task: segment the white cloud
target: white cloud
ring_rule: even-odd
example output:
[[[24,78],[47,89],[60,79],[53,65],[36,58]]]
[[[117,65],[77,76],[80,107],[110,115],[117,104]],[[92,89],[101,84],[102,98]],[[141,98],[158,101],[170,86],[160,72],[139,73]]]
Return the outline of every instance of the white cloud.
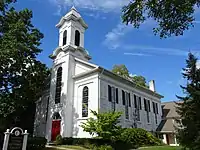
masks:
[[[92,10],[98,10],[106,12],[120,12],[121,8],[125,5],[129,3],[129,0],[49,0],[52,4],[56,5],[58,8],[61,7],[64,9],[64,8],[69,7],[73,5],[76,7],[81,8]]]
[[[125,52],[124,55],[139,56],[152,56],[152,55],[141,53],[135,53]]]
[[[166,55],[181,56],[187,56],[189,52],[190,51],[188,50],[181,49],[171,48],[157,47],[149,46],[133,45],[124,45],[124,49],[128,50],[137,51],[143,52],[147,52],[151,54],[157,54]],[[190,53],[191,52],[198,56],[200,55],[200,51],[196,50],[191,50]]]
[[[112,49],[116,49],[120,47],[121,47],[122,42],[121,39],[121,38],[125,36],[125,34],[126,34],[133,29],[133,27],[125,25],[126,24],[119,23],[116,27],[112,29],[113,30],[109,32],[105,35],[105,39],[103,43],[105,45],[109,48]]]
[[[197,69],[200,69],[200,60],[198,60],[196,64]]]

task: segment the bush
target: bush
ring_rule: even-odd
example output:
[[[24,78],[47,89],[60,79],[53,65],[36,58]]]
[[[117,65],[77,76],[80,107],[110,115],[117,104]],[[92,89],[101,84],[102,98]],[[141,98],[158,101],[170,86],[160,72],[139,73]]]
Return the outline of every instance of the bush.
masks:
[[[161,143],[161,141],[154,136],[149,132],[143,129],[137,128],[126,128],[122,133],[120,139],[122,141],[132,148],[136,148],[142,146],[147,146],[160,145]]]
[[[62,144],[65,145],[78,145],[87,146],[92,144],[93,145],[102,146],[100,145],[105,145],[105,144],[109,145],[112,143],[110,142],[112,141],[108,140],[93,138],[73,138],[69,137],[71,138],[63,138],[62,140]]]
[[[27,146],[27,150],[42,150],[44,147],[45,149],[45,147],[47,140],[45,138],[41,137],[28,137]]]
[[[63,143],[63,139],[61,135],[58,135],[56,138],[55,144],[58,145],[62,145]]]

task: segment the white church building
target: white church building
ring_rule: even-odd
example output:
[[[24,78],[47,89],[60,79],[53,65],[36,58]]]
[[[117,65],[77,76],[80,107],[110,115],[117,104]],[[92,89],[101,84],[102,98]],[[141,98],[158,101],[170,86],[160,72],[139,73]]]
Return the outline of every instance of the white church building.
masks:
[[[153,80],[149,82],[149,88],[140,86],[133,82],[117,75],[112,72],[90,62],[91,57],[88,52],[84,49],[84,34],[88,26],[76,9],[73,6],[70,11],[66,15],[62,17],[60,21],[56,26],[59,30],[59,45],[53,52],[51,56],[53,63],[49,87],[43,92],[43,96],[36,102],[36,110],[34,130],[35,137],[36,136],[46,137],[48,141],[54,141],[57,135],[61,135],[63,137],[74,137],[83,138],[92,137],[79,126],[90,117],[92,117],[90,110],[100,112],[115,111],[119,111],[123,113],[120,119],[120,123],[122,127],[130,128],[134,127],[143,128],[149,131],[155,131],[161,121],[162,112],[161,107],[161,99],[163,96],[155,92],[155,84]]]

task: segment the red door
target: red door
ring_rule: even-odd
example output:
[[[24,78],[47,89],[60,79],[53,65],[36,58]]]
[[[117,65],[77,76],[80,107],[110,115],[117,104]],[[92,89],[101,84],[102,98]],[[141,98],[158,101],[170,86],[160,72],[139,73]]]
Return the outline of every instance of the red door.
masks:
[[[52,128],[51,135],[52,133],[51,138],[52,139],[50,140],[55,141],[57,136],[60,135],[60,132],[61,120],[53,120],[52,123]]]

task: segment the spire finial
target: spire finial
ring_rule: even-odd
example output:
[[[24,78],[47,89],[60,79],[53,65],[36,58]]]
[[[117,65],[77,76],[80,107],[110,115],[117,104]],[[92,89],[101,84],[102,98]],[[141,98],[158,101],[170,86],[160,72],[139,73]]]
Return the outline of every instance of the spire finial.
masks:
[[[73,10],[77,11],[74,5],[73,5],[71,9],[72,10]]]

